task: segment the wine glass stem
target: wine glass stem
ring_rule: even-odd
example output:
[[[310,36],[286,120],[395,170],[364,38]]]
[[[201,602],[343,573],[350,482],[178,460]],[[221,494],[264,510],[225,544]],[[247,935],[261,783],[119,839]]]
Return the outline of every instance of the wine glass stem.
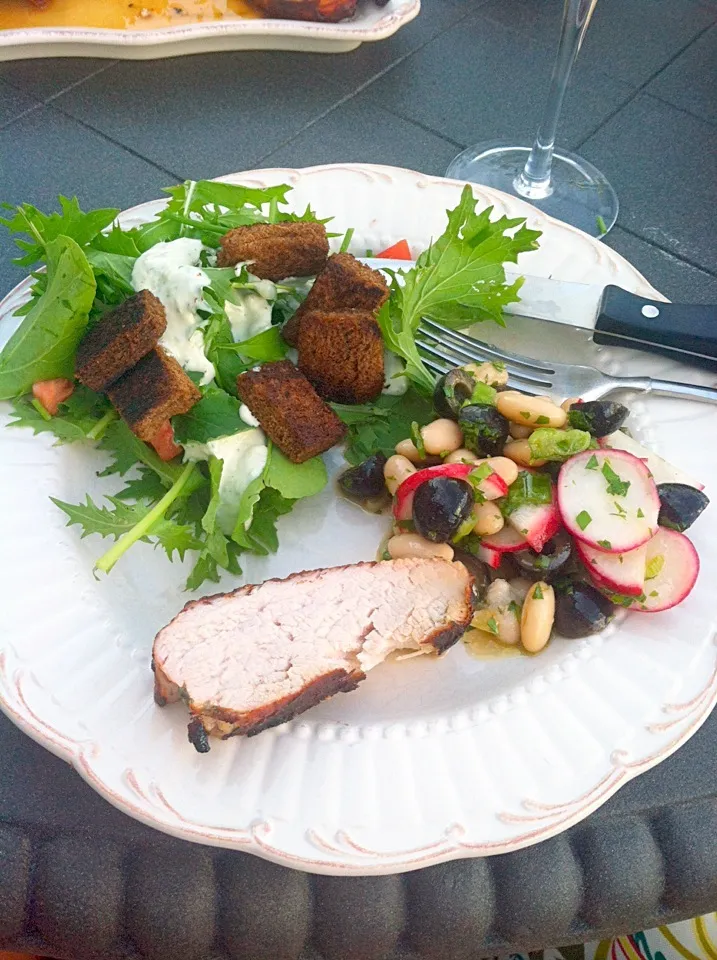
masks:
[[[552,159],[558,123],[565,94],[573,66],[592,15],[597,0],[564,0],[564,8],[561,34],[544,114],[524,169],[516,178],[514,185],[518,194],[531,199],[545,198],[553,192],[550,180]]]

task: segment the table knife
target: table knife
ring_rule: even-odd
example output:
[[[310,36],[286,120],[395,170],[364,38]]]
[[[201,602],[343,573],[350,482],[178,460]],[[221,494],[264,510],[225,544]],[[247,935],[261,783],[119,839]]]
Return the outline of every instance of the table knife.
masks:
[[[717,305],[686,304],[655,300],[635,294],[615,285],[601,286],[529,276],[512,266],[505,269],[508,281],[524,276],[524,283],[520,290],[520,301],[505,308],[506,313],[579,327],[593,331],[592,338],[596,344],[614,345],[666,355],[678,360],[712,370],[717,369]]]

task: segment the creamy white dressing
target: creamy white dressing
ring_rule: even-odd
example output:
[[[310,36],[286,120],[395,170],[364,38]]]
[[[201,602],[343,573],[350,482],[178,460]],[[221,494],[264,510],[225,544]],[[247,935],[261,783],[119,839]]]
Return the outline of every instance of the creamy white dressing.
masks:
[[[262,474],[267,462],[268,452],[266,437],[262,430],[255,428],[211,440],[205,443],[187,442],[185,446],[185,460],[204,460],[212,456],[222,461],[223,465],[219,488],[220,503],[217,512],[217,524],[223,533],[230,535],[234,530],[242,497],[249,485]]]
[[[384,350],[384,386],[382,392],[383,395],[398,396],[405,394],[408,388],[408,377],[396,375],[405,372],[405,364],[403,360],[395,354],[388,350]]]
[[[225,300],[225,312],[230,325],[233,339],[235,343],[240,343],[253,337],[271,328],[272,305],[260,295],[252,290],[239,290],[237,292],[241,299],[240,305]]]
[[[258,419],[251,412],[247,405],[241,403],[239,413],[240,419],[246,424],[251,427],[258,427],[260,424]]]
[[[204,321],[198,315],[198,309],[209,309],[203,298],[203,289],[210,284],[209,278],[199,265],[203,246],[201,241],[181,237],[173,241],[157,243],[138,257],[132,270],[132,286],[137,291],[147,288],[164,304],[168,324],[159,342],[185,369],[202,374],[201,384],[206,385],[212,381],[215,374],[214,367],[205,356],[203,334],[200,328]]]

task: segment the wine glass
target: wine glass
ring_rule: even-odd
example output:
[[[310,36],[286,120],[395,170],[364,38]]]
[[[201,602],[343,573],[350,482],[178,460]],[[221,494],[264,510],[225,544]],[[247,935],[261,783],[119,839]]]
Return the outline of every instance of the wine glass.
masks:
[[[555,149],[555,138],[563,101],[572,69],[596,4],[597,0],[564,0],[562,29],[544,114],[532,147],[512,145],[503,141],[488,141],[467,148],[452,161],[447,170],[447,177],[480,183],[526,199],[546,213],[577,227],[593,236],[602,237],[611,229],[617,218],[619,206],[615,191],[602,173],[584,158],[568,151]]]

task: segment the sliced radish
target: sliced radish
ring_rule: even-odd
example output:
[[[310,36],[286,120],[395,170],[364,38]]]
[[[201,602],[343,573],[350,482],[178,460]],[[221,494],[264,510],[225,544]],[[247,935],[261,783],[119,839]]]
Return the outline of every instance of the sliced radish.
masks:
[[[641,596],[644,588],[646,559],[648,544],[644,544],[633,550],[623,553],[608,553],[576,540],[575,545],[577,552],[596,584],[601,587],[628,596]]]
[[[499,532],[481,538],[481,543],[499,552],[505,553],[516,552],[527,548],[529,544],[525,536],[509,526],[504,526]]]
[[[528,545],[536,552],[540,553],[547,542],[553,537],[560,527],[560,517],[557,505],[554,501],[549,504],[525,504],[519,507],[510,514],[507,519],[509,524],[526,540]]]
[[[621,431],[617,431],[598,441],[601,447],[627,451],[645,462],[654,479],[656,484],[668,482],[682,483],[703,491],[704,485],[642,445]]]
[[[426,481],[436,477],[449,477],[459,479],[466,479],[481,466],[471,463],[455,463],[451,464],[442,464],[422,469],[408,476],[397,489],[395,496],[393,510],[394,516],[397,522],[404,522],[412,517],[413,496],[418,487]],[[493,472],[478,482],[478,489],[486,500],[493,500],[506,495],[508,491],[508,486],[499,474]]]
[[[495,500],[508,494],[508,486],[504,480],[499,474],[494,472],[482,480],[478,484],[478,489],[486,500]]]
[[[625,553],[648,541],[655,534],[660,504],[656,485],[645,463],[625,450],[587,450],[570,458],[561,468],[558,481],[558,505],[563,522],[573,537],[594,547],[610,553]]]
[[[641,612],[660,612],[674,607],[687,597],[695,585],[699,571],[699,557],[692,543],[684,534],[665,528],[659,528],[656,534],[646,546],[646,575],[643,595],[632,603],[629,609]]]
[[[492,569],[498,569],[500,565],[502,557],[502,552],[491,547],[481,544],[478,549],[477,556],[482,562]]]

